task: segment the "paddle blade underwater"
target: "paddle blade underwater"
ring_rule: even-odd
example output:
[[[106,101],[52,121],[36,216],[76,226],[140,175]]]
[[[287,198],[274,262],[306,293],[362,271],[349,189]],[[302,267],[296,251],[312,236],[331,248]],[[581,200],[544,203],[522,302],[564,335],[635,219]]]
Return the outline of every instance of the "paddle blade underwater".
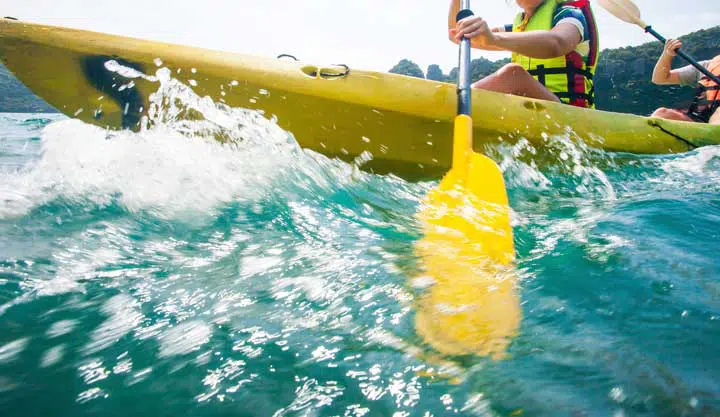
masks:
[[[423,227],[424,236],[416,245],[416,252],[420,258],[423,275],[416,278],[416,284],[430,283],[420,299],[416,314],[416,331],[428,344],[441,353],[451,355],[490,355],[496,358],[502,357],[511,339],[517,332],[521,317],[519,300],[515,286],[517,276],[513,268],[515,256],[509,204],[502,173],[496,163],[488,157],[472,151],[472,122],[470,116],[458,115],[455,121],[453,166],[437,187],[428,194],[418,215]]]

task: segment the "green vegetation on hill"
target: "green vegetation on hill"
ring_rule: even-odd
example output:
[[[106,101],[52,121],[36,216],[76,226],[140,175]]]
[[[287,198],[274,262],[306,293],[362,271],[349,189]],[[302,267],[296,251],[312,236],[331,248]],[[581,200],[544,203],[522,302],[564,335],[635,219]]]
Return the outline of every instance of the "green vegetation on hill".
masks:
[[[655,64],[663,49],[661,42],[654,41],[639,46],[603,50],[600,55],[600,64],[597,69],[595,86],[597,102],[597,108],[610,111],[648,115],[657,107],[684,107],[690,103],[694,95],[693,88],[674,86],[659,86],[652,84],[651,79]],[[720,53],[720,25],[712,28],[694,32],[680,38],[684,44],[684,51],[698,60],[710,59]],[[471,67],[472,80],[478,80],[490,74],[509,62],[509,58],[494,62],[483,58],[472,60]],[[454,83],[457,78],[457,68],[453,68],[446,76],[437,64],[428,66],[428,79]],[[404,59],[389,72],[421,77],[425,76],[418,66],[409,60]],[[681,58],[675,58],[674,68],[687,65]]]
[[[433,64],[428,67],[427,73],[427,77],[416,63],[407,59],[403,59],[388,72],[392,73],[406,75],[421,78],[425,78],[436,81],[449,82],[454,82],[457,78],[457,68],[453,68],[448,75],[443,73],[439,65]],[[505,59],[494,62],[482,57],[471,61],[471,74],[473,81],[482,78],[492,73],[510,61],[509,59]]]
[[[694,95],[694,88],[675,86],[659,86],[652,83],[651,79],[654,67],[663,49],[663,43],[655,41],[635,47],[627,47],[602,51],[595,84],[598,108],[605,110],[647,115],[659,106],[681,108],[690,104]],[[716,27],[691,33],[680,38],[683,42],[683,50],[697,60],[711,59],[720,53],[720,25]],[[685,61],[678,57],[674,61],[675,68],[688,65]]]
[[[28,112],[38,113],[47,112],[57,112],[54,108],[35,95],[12,75],[1,63],[0,65],[0,112],[19,112],[17,113]]]
[[[427,72],[426,78],[429,80],[438,81],[443,81],[445,80],[445,76],[442,71],[439,65],[433,64],[428,67]]]
[[[417,64],[407,59],[403,59],[397,64],[392,68],[388,71],[391,73],[401,74],[419,78],[426,78],[423,72]]]

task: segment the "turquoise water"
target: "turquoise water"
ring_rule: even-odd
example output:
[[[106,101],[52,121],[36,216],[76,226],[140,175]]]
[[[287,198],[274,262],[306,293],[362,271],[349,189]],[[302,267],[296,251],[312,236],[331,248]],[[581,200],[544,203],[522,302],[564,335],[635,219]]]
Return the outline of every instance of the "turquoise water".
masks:
[[[521,280],[518,284],[524,318],[505,359],[437,357],[420,339],[413,328],[413,289],[407,279],[417,271],[412,245],[420,236],[413,215],[430,184],[411,184],[397,178],[370,175],[351,165],[298,149],[293,138],[259,115],[198,102],[210,122],[185,123],[166,113],[142,133],[112,133],[57,115],[0,114],[0,408],[4,416],[616,416],[720,416],[720,147],[708,147],[680,156],[646,157],[592,152],[560,138],[548,139],[545,151],[522,143],[493,151],[504,171],[510,195]],[[233,139],[227,146],[202,138],[220,129]]]

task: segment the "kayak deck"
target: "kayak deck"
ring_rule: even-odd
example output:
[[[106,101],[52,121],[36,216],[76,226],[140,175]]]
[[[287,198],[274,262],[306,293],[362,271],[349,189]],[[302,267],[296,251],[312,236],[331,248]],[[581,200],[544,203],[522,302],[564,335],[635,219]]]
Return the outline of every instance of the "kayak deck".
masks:
[[[267,118],[275,116],[280,127],[293,134],[299,145],[326,155],[350,161],[367,151],[374,157],[362,168],[381,174],[392,173],[410,180],[439,178],[450,167],[452,147],[452,122],[456,109],[455,85],[398,75],[215,51],[99,33],[0,19],[0,59],[25,84],[38,95],[67,115],[109,129],[137,129],[149,106],[149,97],[160,85],[144,78],[129,78],[121,71],[111,71],[107,62],[112,61],[147,75],[154,75],[159,67],[168,68],[176,79],[191,86],[196,94],[230,106],[263,111]],[[565,135],[604,150],[652,154],[682,152],[701,146],[720,143],[720,126],[662,120],[580,108],[480,90],[473,90],[474,149],[501,141],[513,142],[523,138],[539,146],[548,136]]]

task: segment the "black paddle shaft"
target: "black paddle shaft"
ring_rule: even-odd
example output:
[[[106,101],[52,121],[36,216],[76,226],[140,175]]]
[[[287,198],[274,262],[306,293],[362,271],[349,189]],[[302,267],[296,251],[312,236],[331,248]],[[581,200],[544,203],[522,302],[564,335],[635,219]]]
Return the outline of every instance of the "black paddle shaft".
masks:
[[[686,54],[681,50],[677,50],[677,54],[681,57],[687,61],[702,73],[714,82],[720,86],[720,78],[713,74],[700,64],[694,59]],[[646,26],[645,31],[653,36],[663,43],[666,43],[666,39],[652,28],[652,26]]]
[[[463,37],[460,42],[459,57],[458,80],[458,114],[467,115],[471,115],[471,76],[470,72],[471,60],[471,39]],[[463,0],[461,3],[461,8],[456,17],[456,22],[468,17],[473,16],[473,13],[470,9],[470,0]]]

